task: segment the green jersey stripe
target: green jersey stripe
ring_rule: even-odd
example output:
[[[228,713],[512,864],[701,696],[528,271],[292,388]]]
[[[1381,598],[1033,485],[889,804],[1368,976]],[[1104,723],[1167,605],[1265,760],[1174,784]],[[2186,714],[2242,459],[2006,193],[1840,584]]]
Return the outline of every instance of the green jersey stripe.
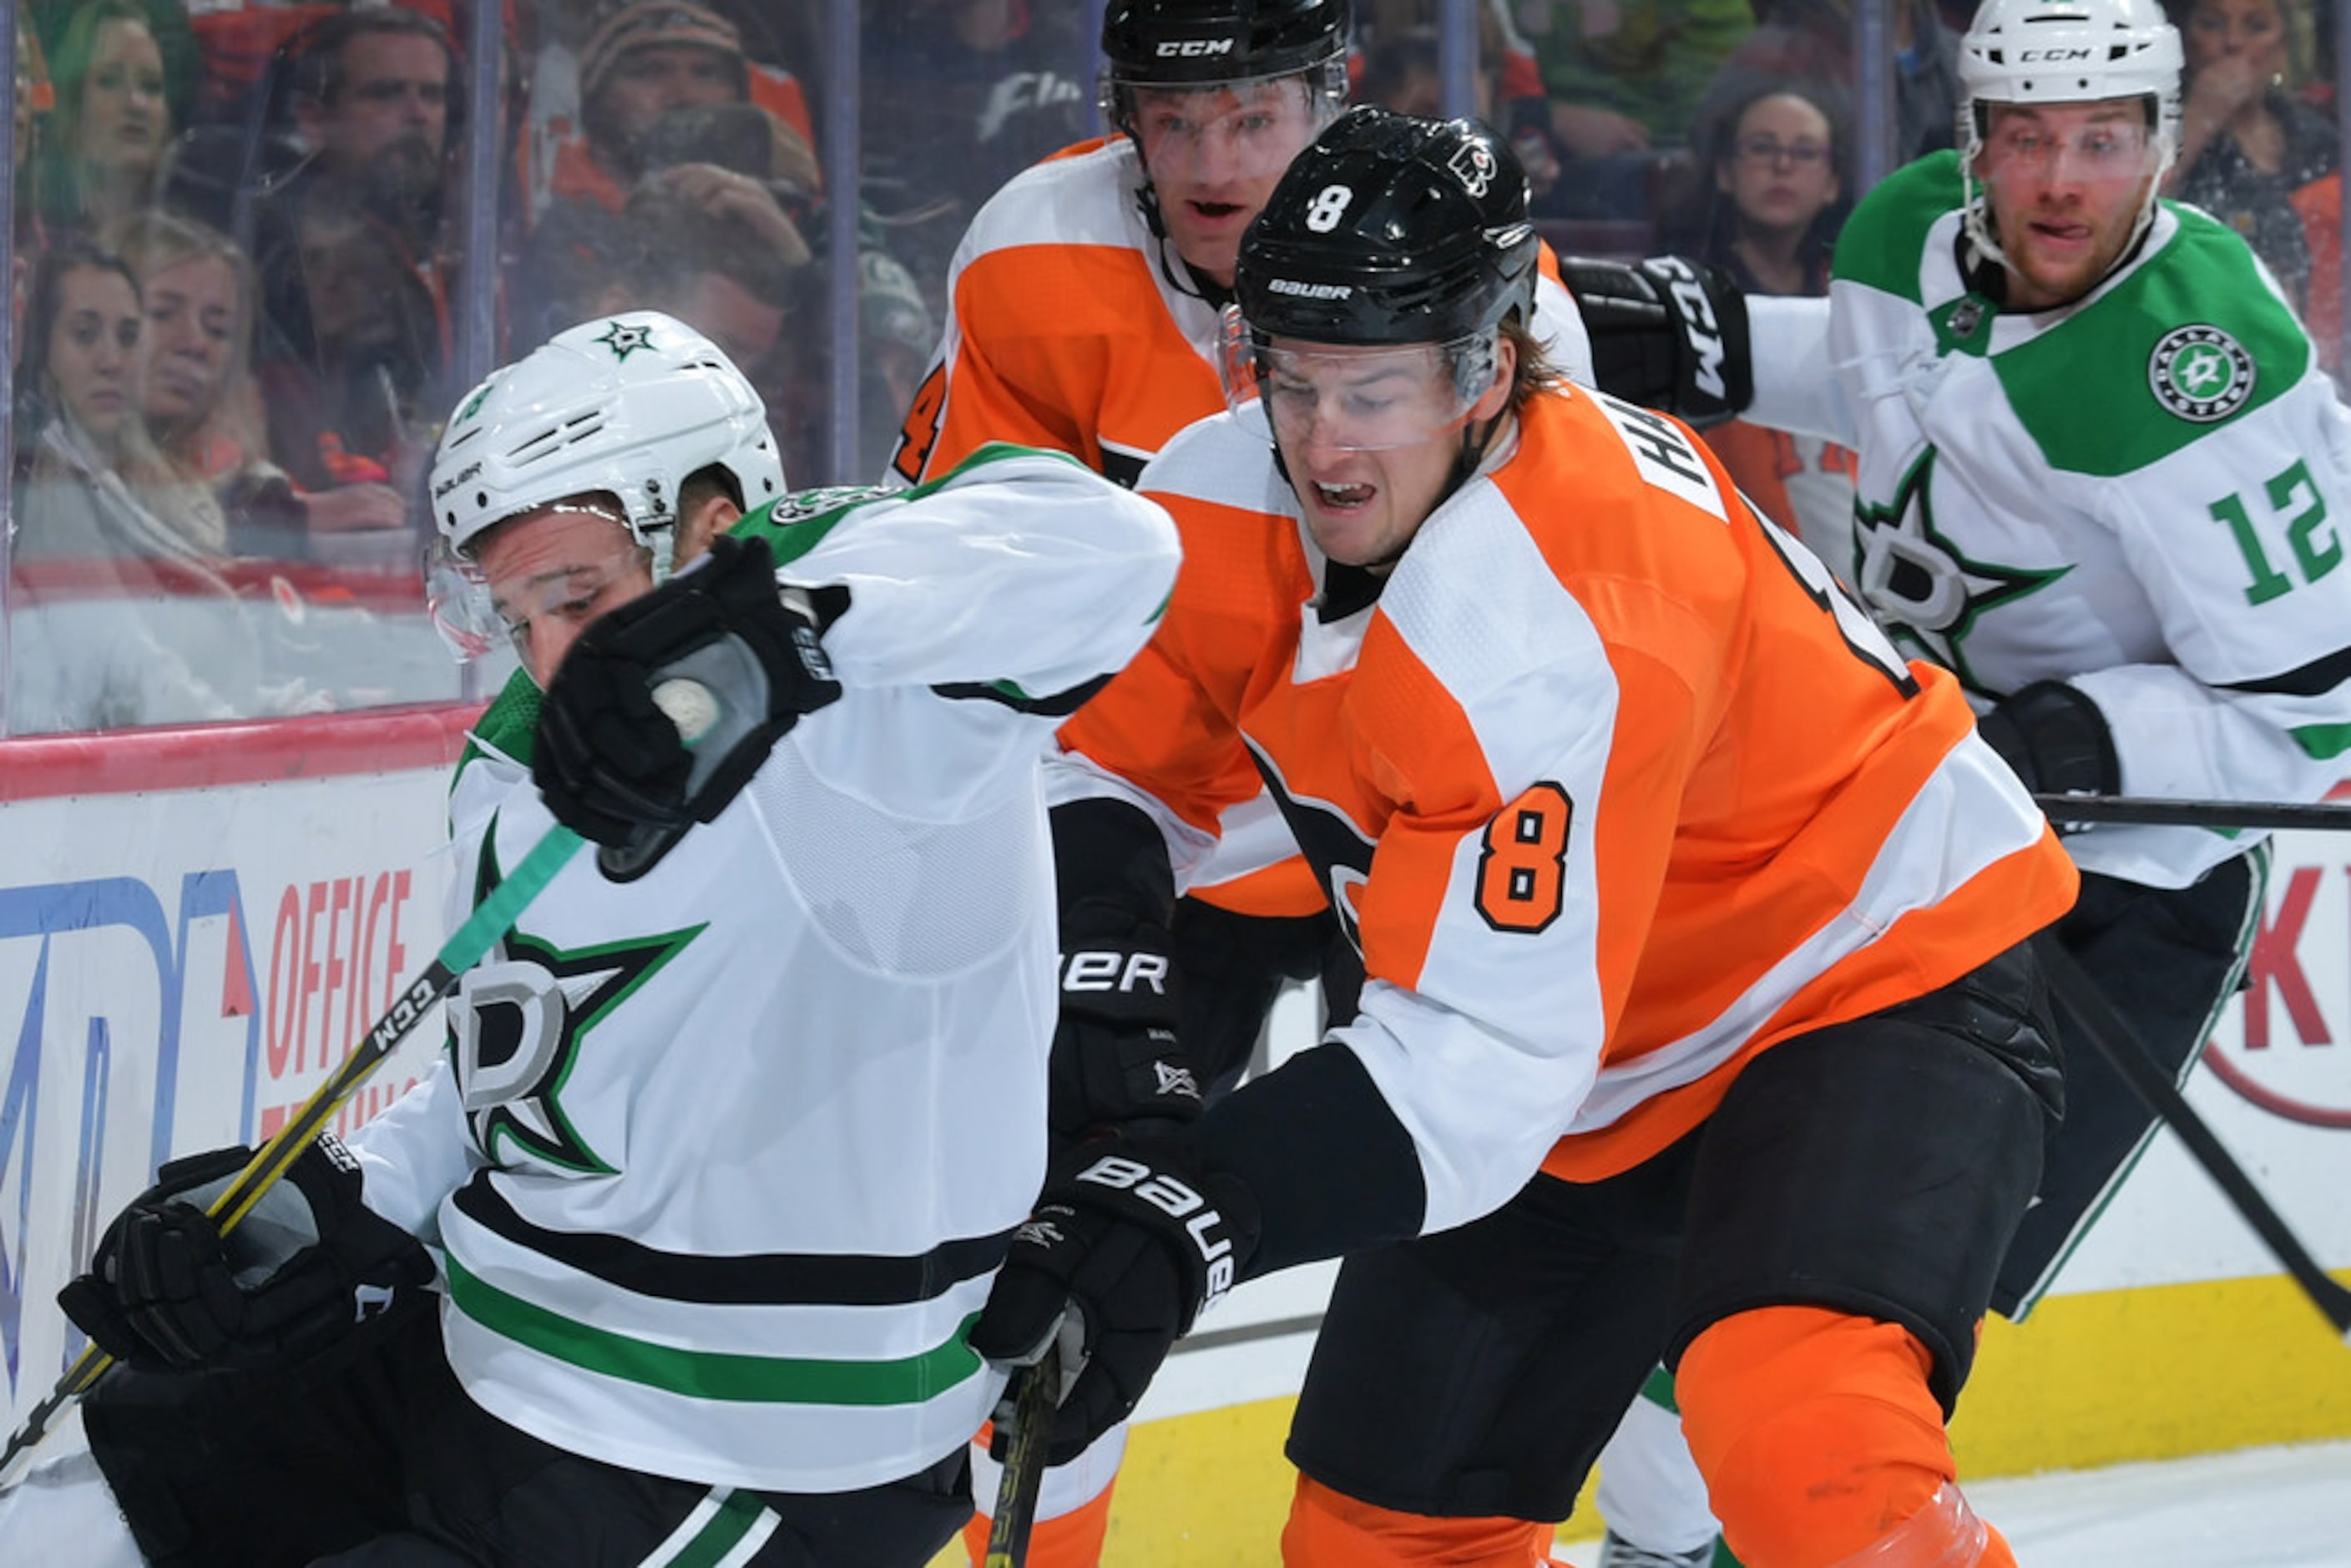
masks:
[[[850,1362],[693,1351],[609,1333],[516,1297],[472,1275],[454,1255],[448,1260],[449,1291],[455,1306],[482,1327],[532,1350],[583,1369],[690,1397],[727,1402],[881,1406],[919,1404],[976,1375],[982,1363],[965,1342],[971,1320],[968,1316],[945,1342],[915,1355],[886,1361]]]

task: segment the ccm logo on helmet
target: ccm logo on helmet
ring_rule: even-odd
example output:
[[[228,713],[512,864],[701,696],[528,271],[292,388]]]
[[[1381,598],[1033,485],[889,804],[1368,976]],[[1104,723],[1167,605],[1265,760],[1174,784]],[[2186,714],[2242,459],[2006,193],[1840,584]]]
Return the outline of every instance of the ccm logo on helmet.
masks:
[[[1206,1287],[1200,1305],[1202,1311],[1214,1304],[1233,1284],[1236,1267],[1230,1238],[1216,1233],[1226,1223],[1220,1210],[1208,1207],[1205,1198],[1182,1180],[1155,1172],[1142,1162],[1121,1155],[1105,1155],[1080,1174],[1076,1180],[1129,1193],[1177,1220],[1207,1266]]]
[[[1170,961],[1163,955],[1143,952],[1081,950],[1067,954],[1063,964],[1061,988],[1067,992],[1133,992],[1143,988],[1165,997]]]
[[[1277,277],[1270,280],[1267,287],[1270,293],[1288,295],[1305,298],[1335,300],[1348,298],[1353,292],[1353,286],[1315,283]]]
[[[2089,60],[2095,57],[2095,51],[2088,47],[2076,47],[2019,50],[2018,58],[2021,64],[2074,62]]]
[[[1210,57],[1232,54],[1235,47],[1235,39],[1233,38],[1164,41],[1155,46],[1155,57],[1161,58]]]
[[[1644,265],[1667,281],[1673,298],[1680,306],[1686,340],[1698,360],[1693,380],[1700,390],[1717,397],[1728,396],[1722,370],[1727,351],[1706,291],[1695,274],[1677,257],[1657,257]]]

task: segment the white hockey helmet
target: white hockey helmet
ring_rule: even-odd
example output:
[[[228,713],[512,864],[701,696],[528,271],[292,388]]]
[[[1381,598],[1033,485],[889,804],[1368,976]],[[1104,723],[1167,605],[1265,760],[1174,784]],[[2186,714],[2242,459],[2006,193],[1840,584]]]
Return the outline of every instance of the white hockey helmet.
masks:
[[[444,541],[462,555],[494,524],[567,497],[601,491],[619,499],[632,536],[653,548],[664,568],[680,489],[688,476],[715,465],[731,474],[747,511],[785,494],[785,477],[760,395],[716,346],[692,327],[661,312],[640,309],[602,317],[563,331],[523,359],[491,374],[458,404],[435,451],[429,481],[434,521]]]
[[[2132,240],[2134,245],[2154,217],[2157,187],[2178,152],[2184,53],[2178,31],[2166,18],[2159,0],[1984,0],[1960,42],[1959,55],[1959,97],[1957,132],[1965,187],[1967,231],[1980,252],[1997,264],[2006,262],[1992,232],[1973,168],[1984,144],[1991,103],[2064,104],[2143,97],[2153,99],[2152,125],[2158,159]]]

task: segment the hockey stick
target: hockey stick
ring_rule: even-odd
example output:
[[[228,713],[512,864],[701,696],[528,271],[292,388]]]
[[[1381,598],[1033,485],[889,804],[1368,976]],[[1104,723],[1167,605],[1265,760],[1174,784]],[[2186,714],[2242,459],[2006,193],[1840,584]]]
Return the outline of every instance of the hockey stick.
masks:
[[[2177,1135],[2346,1343],[2351,1343],[2351,1291],[2321,1267],[2141,1043],[2135,1030],[2077,960],[2054,940],[2044,939],[2034,944],[2054,997],[2141,1098]]]
[[[1014,1373],[1020,1385],[1014,1400],[1013,1427],[1003,1461],[983,1568],[1019,1568],[1025,1563],[1046,1465],[1044,1458],[1050,1438],[1056,1385],[1060,1383],[1058,1346],[1050,1344],[1036,1364]]]
[[[379,1018],[330,1075],[256,1154],[207,1211],[224,1235],[235,1228],[309,1145],[329,1121],[424,1017],[507,930],[583,843],[580,836],[559,825],[549,829],[515,869],[470,915],[385,1014]],[[63,1411],[89,1390],[112,1365],[114,1358],[91,1343],[0,1450],[0,1492],[20,1481],[26,1458]]]
[[[2043,793],[2032,796],[2035,802],[2053,821],[2070,823],[2102,823],[2190,826],[2220,829],[2315,830],[2351,831],[2351,803],[2306,803],[2138,798],[2116,795]]]

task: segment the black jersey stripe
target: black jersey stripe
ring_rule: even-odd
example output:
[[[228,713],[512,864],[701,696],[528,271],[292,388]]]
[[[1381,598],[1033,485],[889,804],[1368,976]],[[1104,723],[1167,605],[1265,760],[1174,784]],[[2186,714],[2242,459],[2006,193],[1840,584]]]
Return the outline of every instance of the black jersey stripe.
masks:
[[[2351,676],[2351,648],[2346,648],[2279,675],[2241,682],[2228,683],[2220,689],[2254,694],[2314,697],[2328,693]]]
[[[674,1253],[611,1234],[549,1230],[517,1214],[483,1170],[455,1196],[455,1206],[466,1217],[504,1239],[622,1289],[653,1298],[719,1305],[896,1305],[934,1299],[958,1283],[986,1275],[1005,1259],[1012,1231],[947,1241],[924,1254],[913,1256],[779,1253],[718,1256]]]
[[[1009,683],[956,683],[935,685],[931,690],[948,700],[982,700],[994,702],[1021,712],[1056,718],[1069,716],[1107,684],[1113,675],[1106,674],[1063,691],[1034,697]]]

